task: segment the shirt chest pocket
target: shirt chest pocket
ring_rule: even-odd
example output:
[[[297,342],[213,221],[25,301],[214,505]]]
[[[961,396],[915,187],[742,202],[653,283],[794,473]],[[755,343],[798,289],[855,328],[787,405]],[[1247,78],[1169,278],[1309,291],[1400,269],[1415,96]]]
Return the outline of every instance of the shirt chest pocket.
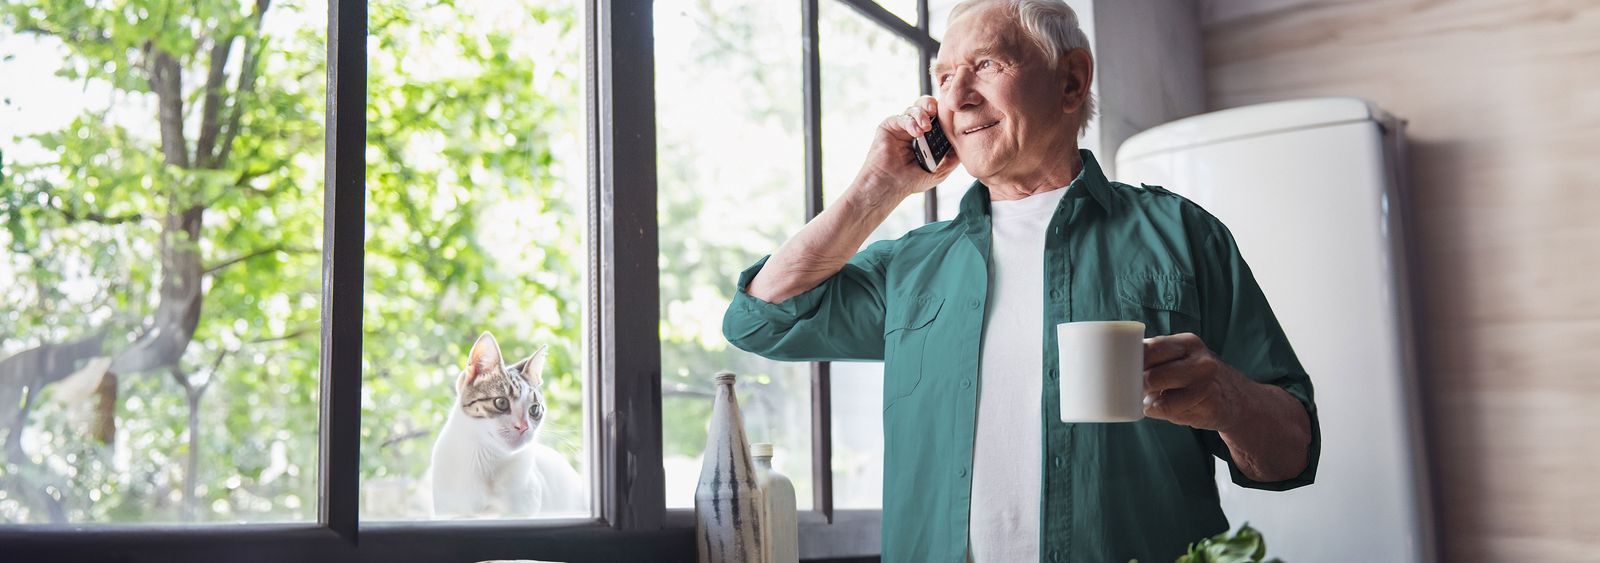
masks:
[[[902,306],[889,309],[884,325],[885,351],[884,378],[885,411],[897,401],[913,394],[922,381],[924,369],[924,359],[927,354],[928,337],[945,302],[942,298],[923,296],[907,301]]]
[[[1146,337],[1192,332],[1198,334],[1201,326],[1199,295],[1192,276],[1181,274],[1135,274],[1118,276],[1117,289],[1118,304],[1123,319],[1143,322],[1146,326]]]

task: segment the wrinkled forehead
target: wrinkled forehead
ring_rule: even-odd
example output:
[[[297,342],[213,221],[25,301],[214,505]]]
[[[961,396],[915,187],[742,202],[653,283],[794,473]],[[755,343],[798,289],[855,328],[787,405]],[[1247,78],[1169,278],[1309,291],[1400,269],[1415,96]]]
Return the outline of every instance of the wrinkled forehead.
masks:
[[[965,13],[951,23],[942,43],[934,66],[936,70],[969,60],[998,55],[1010,58],[1020,58],[1025,55],[1026,42],[1020,27],[1004,4],[994,3]]]

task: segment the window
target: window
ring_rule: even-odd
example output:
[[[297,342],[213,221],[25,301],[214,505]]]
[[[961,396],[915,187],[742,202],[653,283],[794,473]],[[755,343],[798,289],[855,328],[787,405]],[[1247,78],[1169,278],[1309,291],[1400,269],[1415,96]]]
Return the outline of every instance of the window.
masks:
[[[532,482],[507,484],[510,490],[539,495],[546,505],[534,514],[487,499],[490,509],[471,514],[497,517],[589,516],[587,480],[577,476],[586,466],[585,348],[587,179],[583,101],[583,34],[580,5],[542,0],[463,0],[447,3],[418,0],[374,0],[369,3],[368,102],[361,412],[362,520],[406,520],[462,517],[471,501],[436,497],[486,480],[459,470],[472,462],[446,452],[493,451],[507,435],[521,446],[516,456],[538,456],[547,483],[581,490],[539,492]],[[539,362],[540,424],[520,425],[532,403],[494,413],[463,407],[457,385],[478,336],[491,332],[505,364],[511,365],[545,349]]]
[[[774,467],[794,480],[800,510],[812,506],[811,370],[807,364],[775,362],[732,348],[721,335],[722,316],[732,295],[732,277],[761,255],[772,251],[804,224],[804,143],[800,11],[788,9],[775,13],[774,4],[764,0],[733,0],[704,3],[656,2],[657,129],[661,283],[662,427],[666,499],[668,508],[692,508],[714,391],[712,375],[723,368],[740,375],[736,388],[749,441],[775,444]]]
[[[693,559],[683,497],[692,492],[714,370],[738,371],[752,439],[778,443],[778,465],[800,485],[806,558],[877,553],[876,539],[849,528],[875,526],[877,445],[832,431],[878,409],[838,399],[873,394],[871,367],[773,363],[729,348],[719,333],[733,274],[814,217],[859,163],[863,132],[930,86],[921,74],[937,45],[927,34],[927,0],[804,0],[798,13],[751,0],[657,1],[653,10],[610,0],[277,0],[70,2],[18,0],[0,8],[0,279],[0,540],[8,558],[189,561],[214,557],[218,546],[283,560]],[[577,509],[514,521],[430,522],[432,450],[451,411],[468,351],[482,331],[492,331],[508,364],[548,346],[541,383],[549,416],[537,436],[577,473],[583,499]],[[933,218],[932,195],[907,202],[885,237]]]
[[[264,11],[250,4],[209,3],[168,12],[152,2],[132,2],[119,10],[99,6],[13,1],[0,8],[0,145],[4,258],[0,264],[0,410],[0,524],[81,524],[311,521],[316,518],[318,337],[320,295],[326,4],[284,1]]]
[[[921,94],[919,77],[925,73],[916,45],[840,3],[826,2],[819,4],[821,67],[823,193],[825,201],[831,203],[844,193],[861,166],[879,123],[886,117],[902,110]],[[883,437],[882,430],[883,367],[881,362],[832,362],[829,367],[831,399],[833,506],[842,509],[876,509],[882,506]],[[907,199],[870,235],[864,245],[884,239],[894,239],[926,222],[925,196],[912,196]]]

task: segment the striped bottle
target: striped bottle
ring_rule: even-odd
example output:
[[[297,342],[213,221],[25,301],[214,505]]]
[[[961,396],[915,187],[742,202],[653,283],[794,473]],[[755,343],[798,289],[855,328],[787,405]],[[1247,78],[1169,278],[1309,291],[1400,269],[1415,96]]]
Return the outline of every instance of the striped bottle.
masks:
[[[766,563],[766,552],[763,546],[764,534],[764,501],[757,483],[754,465],[750,455],[734,388],[735,374],[721,371],[716,376],[716,391],[700,476],[695,495],[695,509],[698,563]]]

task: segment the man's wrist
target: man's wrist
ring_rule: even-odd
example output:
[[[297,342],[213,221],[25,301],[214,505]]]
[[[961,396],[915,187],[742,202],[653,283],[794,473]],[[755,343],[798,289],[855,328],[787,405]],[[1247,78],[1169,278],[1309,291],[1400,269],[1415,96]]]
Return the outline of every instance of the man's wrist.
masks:
[[[1273,411],[1269,386],[1250,379],[1242,374],[1235,372],[1229,382],[1233,389],[1234,400],[1229,402],[1235,406],[1231,411],[1231,416],[1216,429],[1220,434],[1235,434],[1250,429],[1263,427],[1264,419],[1270,419]]]
[[[877,176],[863,174],[850,187],[842,197],[843,203],[854,207],[863,212],[869,213],[880,210],[891,211],[899,206],[908,195],[901,190],[890,181]]]

